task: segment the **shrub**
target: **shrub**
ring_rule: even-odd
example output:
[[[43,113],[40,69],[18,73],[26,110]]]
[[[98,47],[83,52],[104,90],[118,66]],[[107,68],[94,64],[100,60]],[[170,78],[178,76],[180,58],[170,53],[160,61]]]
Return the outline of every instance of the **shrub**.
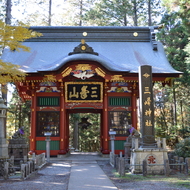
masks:
[[[181,157],[187,158],[185,157],[190,157],[190,137],[188,138],[187,138],[180,142],[181,143],[176,144],[175,153],[177,155]]]

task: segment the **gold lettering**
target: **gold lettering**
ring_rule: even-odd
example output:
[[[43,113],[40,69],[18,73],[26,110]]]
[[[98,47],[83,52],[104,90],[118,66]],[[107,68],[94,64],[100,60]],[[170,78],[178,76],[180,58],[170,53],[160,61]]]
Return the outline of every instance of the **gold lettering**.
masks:
[[[92,98],[96,97],[97,99],[98,95],[94,95],[97,93],[96,89],[97,91],[97,87],[91,87],[92,92],[91,90],[92,95],[91,96]]]
[[[149,105],[149,107],[151,102],[150,97],[148,97],[146,101],[145,100],[144,105]]]
[[[145,125],[146,126],[152,126],[151,120],[146,120]]]
[[[81,88],[80,97],[81,95],[81,99],[86,99],[88,95],[87,95],[89,92],[87,89],[88,86],[84,86]]]
[[[152,112],[150,109],[150,107],[148,111],[147,109],[145,112],[145,115],[150,117]]]
[[[80,93],[76,92],[76,87],[73,87],[73,94],[71,91],[69,94],[69,98],[76,97],[74,98],[79,98],[79,94]]]
[[[145,94],[151,94],[149,88],[150,87],[145,87],[144,95]]]

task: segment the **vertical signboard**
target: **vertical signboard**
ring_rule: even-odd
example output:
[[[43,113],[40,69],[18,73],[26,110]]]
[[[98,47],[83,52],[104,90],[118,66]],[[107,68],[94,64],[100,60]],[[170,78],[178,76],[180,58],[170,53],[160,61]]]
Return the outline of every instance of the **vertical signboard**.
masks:
[[[145,65],[139,67],[139,80],[140,100],[140,114],[141,121],[140,126],[141,124],[141,130],[143,141],[142,147],[155,147],[155,143],[154,126],[154,107],[153,96],[152,73],[152,67],[147,65]]]

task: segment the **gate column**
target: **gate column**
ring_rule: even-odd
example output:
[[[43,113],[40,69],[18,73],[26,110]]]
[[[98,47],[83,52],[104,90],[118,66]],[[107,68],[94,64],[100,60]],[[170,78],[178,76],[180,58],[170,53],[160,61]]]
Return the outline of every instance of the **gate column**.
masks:
[[[109,152],[109,141],[108,137],[109,139],[108,133],[109,129],[108,131],[108,122],[109,124],[108,119],[108,99],[106,90],[105,88],[103,100],[103,105],[102,120],[102,128],[103,126],[102,134],[103,132],[102,137],[102,153],[105,154],[109,154],[110,150]]]
[[[137,129],[137,90],[135,89],[136,87],[136,85],[133,85],[132,96],[132,103],[131,108],[132,106],[132,124],[135,129]]]
[[[36,147],[36,139],[35,141],[36,133],[36,111],[37,101],[36,94],[35,90],[32,90],[32,98],[31,113],[31,129],[30,144],[30,150],[29,154],[31,154],[35,153]]]
[[[66,133],[66,122],[65,124],[66,117],[65,104],[65,99],[63,91],[63,86],[61,90],[60,103],[60,149],[58,153],[59,154],[65,154],[67,153],[66,148],[66,141],[65,137]]]

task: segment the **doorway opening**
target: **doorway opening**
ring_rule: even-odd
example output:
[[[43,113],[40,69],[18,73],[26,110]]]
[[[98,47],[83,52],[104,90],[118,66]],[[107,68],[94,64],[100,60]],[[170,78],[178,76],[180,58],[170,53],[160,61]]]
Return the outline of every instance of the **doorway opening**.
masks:
[[[70,150],[72,150],[76,152],[100,152],[100,146],[101,120],[101,114],[99,113],[70,113],[69,116],[69,133],[70,137],[69,142]]]

